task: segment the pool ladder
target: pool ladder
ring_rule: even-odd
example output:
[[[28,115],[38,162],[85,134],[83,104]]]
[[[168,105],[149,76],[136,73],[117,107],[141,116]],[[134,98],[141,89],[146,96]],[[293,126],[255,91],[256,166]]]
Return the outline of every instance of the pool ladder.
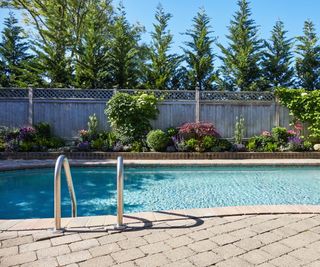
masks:
[[[72,177],[68,160],[65,155],[60,155],[56,161],[54,175],[54,210],[55,224],[54,231],[57,232],[63,231],[61,224],[61,174],[62,166],[64,167],[67,183],[71,201],[71,217],[77,217],[77,204],[76,197],[73,185]],[[123,188],[124,183],[123,181],[124,173],[123,158],[118,156],[117,163],[117,223],[115,226],[116,229],[121,229],[125,227],[123,223]]]

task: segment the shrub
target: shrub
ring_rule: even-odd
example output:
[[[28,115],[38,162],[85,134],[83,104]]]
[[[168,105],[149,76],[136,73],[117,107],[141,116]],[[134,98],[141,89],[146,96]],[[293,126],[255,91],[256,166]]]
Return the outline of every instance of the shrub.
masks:
[[[178,134],[179,130],[177,128],[173,127],[170,127],[166,129],[166,133],[169,138],[171,138]]]
[[[30,142],[34,140],[36,136],[36,132],[35,128],[31,126],[26,126],[28,127],[24,127],[20,129],[19,134],[19,140],[22,141],[26,142]]]
[[[288,142],[288,138],[290,134],[290,132],[288,132],[286,128],[280,127],[276,127],[272,129],[272,137],[274,138],[275,142],[277,142],[280,147],[280,145],[284,145]]]
[[[143,148],[144,146],[142,142],[140,141],[134,141],[131,146],[131,151],[134,152],[143,152]]]
[[[304,141],[303,144],[304,150],[307,151],[311,151],[313,148],[313,144],[309,141]]]
[[[215,128],[213,124],[211,123],[197,122],[199,123],[186,123],[179,127],[179,131],[178,134],[183,138],[187,140],[193,138],[198,140],[204,137],[205,136],[210,136],[219,137],[219,135]]]
[[[50,125],[49,124],[44,122],[39,122],[41,123],[36,124],[34,127],[36,131],[37,138],[50,138],[52,136],[51,129]]]
[[[106,144],[107,142],[101,138],[99,138],[97,139],[92,141],[91,143],[91,147],[95,150],[107,150],[108,148],[107,144]]]
[[[194,138],[192,138],[187,140],[186,139],[185,144],[186,146],[188,151],[189,151],[193,152],[198,150],[199,145],[199,141]]]
[[[212,151],[213,148],[217,146],[217,138],[213,136],[206,136],[202,138],[202,143],[201,145],[204,151]]]
[[[299,120],[303,122],[307,122],[309,126],[307,127],[310,132],[310,136],[317,139],[320,139],[320,104],[319,106],[320,98],[320,90],[308,91],[301,89],[292,89],[278,88],[275,92],[279,97],[280,103],[289,108],[291,114],[294,118]]]
[[[151,126],[150,121],[156,119],[159,112],[157,106],[158,101],[156,97],[152,94],[148,94],[144,93],[141,94],[131,95],[124,93],[117,93],[109,100],[106,107],[105,112],[112,127],[117,137],[124,143],[130,143],[136,140],[140,140],[144,138],[147,132],[151,130]]]
[[[231,142],[230,142],[226,139],[218,139],[217,142],[217,148],[216,146],[213,150],[217,152],[220,151],[230,151],[232,148],[233,147]]]
[[[147,145],[154,151],[164,151],[168,145],[169,139],[165,132],[164,132],[161,130],[153,130],[149,132],[147,136]]]
[[[263,148],[263,151],[266,152],[274,152],[278,151],[278,145],[275,143],[269,142],[265,144]]]

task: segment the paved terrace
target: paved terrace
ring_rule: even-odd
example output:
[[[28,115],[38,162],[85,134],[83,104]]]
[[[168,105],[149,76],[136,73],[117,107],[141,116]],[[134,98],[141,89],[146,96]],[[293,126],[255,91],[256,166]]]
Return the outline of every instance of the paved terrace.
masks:
[[[114,216],[104,216],[71,218],[63,219],[63,225],[66,229],[65,233],[56,234],[51,231],[54,223],[53,219],[13,220],[0,220],[0,266],[43,266],[47,267],[54,266],[174,266],[182,267],[195,266],[307,266],[320,266],[320,206],[248,206],[246,207],[236,207],[171,211],[148,212],[136,214],[126,215],[124,220],[128,227],[123,231],[117,231],[112,228],[112,224],[117,220]]]

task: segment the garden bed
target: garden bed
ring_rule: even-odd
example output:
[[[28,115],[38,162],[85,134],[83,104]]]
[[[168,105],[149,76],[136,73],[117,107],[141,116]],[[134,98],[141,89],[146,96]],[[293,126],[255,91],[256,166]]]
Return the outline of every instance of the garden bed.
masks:
[[[188,152],[173,152],[169,153],[165,152],[139,152],[135,153],[129,152],[67,152],[62,154],[64,154],[70,159],[86,159],[90,160],[97,159],[115,159],[119,156],[121,156],[125,159],[136,160],[167,160],[192,159],[196,160],[205,159],[277,159],[320,159],[320,152],[206,152],[202,153]],[[34,159],[54,159],[61,155],[61,152],[0,152],[0,160],[21,159],[29,160]]]

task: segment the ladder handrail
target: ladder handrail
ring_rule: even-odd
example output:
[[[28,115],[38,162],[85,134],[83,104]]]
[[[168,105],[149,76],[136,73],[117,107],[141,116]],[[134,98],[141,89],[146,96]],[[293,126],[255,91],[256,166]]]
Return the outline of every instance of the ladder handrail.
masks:
[[[62,166],[64,167],[67,183],[70,196],[72,209],[72,213],[71,216],[76,218],[77,214],[77,205],[76,196],[74,190],[70,167],[67,157],[64,155],[60,155],[56,161],[54,175],[54,205],[55,227],[55,231],[61,230],[61,172]]]
[[[124,177],[124,168],[123,159],[120,155],[117,159],[117,221],[116,228],[119,229],[120,229],[125,227],[123,223],[123,216],[124,204],[123,197]]]

